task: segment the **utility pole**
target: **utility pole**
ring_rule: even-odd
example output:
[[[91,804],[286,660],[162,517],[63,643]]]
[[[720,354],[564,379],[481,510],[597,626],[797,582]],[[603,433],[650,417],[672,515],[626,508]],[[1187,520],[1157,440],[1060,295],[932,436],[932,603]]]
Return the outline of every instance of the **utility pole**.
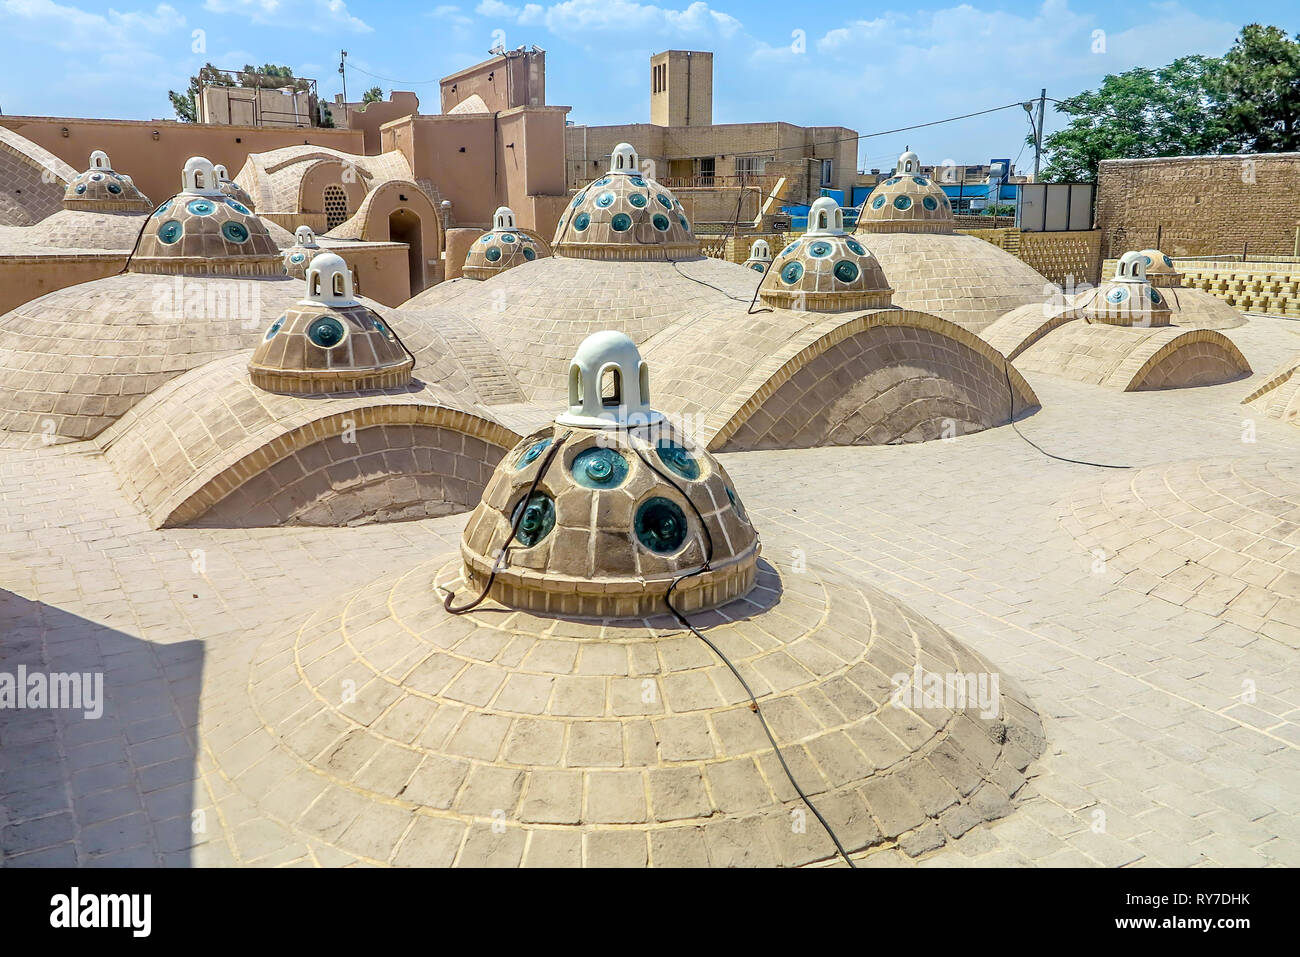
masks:
[[[1046,91],[1043,87],[1040,92],[1037,109],[1037,121],[1035,125],[1035,150],[1034,181],[1036,184],[1039,180],[1043,134],[1044,115]]]
[[[342,78],[342,84],[343,100],[345,104],[347,102],[346,85],[345,61],[347,54],[347,50],[342,50],[341,55],[340,64],[338,70]]]

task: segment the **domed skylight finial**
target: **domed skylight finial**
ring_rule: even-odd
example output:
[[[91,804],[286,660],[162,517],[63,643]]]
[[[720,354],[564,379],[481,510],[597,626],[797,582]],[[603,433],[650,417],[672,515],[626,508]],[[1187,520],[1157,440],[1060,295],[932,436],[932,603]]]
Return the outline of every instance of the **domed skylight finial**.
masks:
[[[918,154],[907,149],[905,152],[901,154],[898,160],[895,171],[895,176],[916,176],[921,175],[921,169]]]
[[[316,238],[314,232],[310,226],[304,224],[297,227],[295,231],[295,244],[299,246],[308,247],[317,247]]]
[[[214,170],[216,177],[217,175],[218,182],[230,181],[230,177],[228,173],[227,167],[222,164],[214,164]]]
[[[808,216],[808,228],[805,235],[809,236],[818,235],[844,235],[843,212],[836,201],[830,197],[819,197],[811,206]]]
[[[183,169],[182,188],[183,192],[209,196],[222,196],[214,166],[207,158],[195,156],[186,161]]]
[[[624,173],[633,174],[639,171],[639,157],[634,147],[625,142],[617,145],[611,153],[611,162],[609,172],[614,173]]]
[[[354,295],[352,276],[346,262],[337,254],[326,252],[318,255],[312,260],[306,271],[307,294],[302,303],[317,302],[326,305],[337,307],[359,305]]]
[[[570,366],[569,381],[569,410],[556,418],[557,424],[592,428],[635,428],[663,421],[664,416],[649,406],[649,370],[633,341],[620,331],[602,331],[587,337],[579,346]]]
[[[101,171],[112,171],[112,169],[109,158],[106,152],[102,150],[95,150],[90,155],[90,169]]]
[[[500,230],[516,230],[517,228],[515,215],[512,209],[506,206],[501,206],[495,211],[493,219],[493,229]]]
[[[1117,263],[1114,281],[1123,282],[1138,282],[1143,283],[1147,282],[1146,267],[1146,258],[1141,252],[1131,251],[1124,254]]]

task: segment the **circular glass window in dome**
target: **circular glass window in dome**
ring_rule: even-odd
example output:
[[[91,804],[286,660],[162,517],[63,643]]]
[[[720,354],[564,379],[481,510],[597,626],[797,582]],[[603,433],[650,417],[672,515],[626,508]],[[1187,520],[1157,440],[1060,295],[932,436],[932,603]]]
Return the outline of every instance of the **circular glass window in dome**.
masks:
[[[293,263],[300,264],[306,261],[306,254],[301,252],[295,252],[290,254],[289,260]]]
[[[656,451],[661,461],[672,471],[681,477],[691,481],[697,480],[701,473],[699,462],[683,446],[670,442],[662,442],[657,446]]]
[[[642,504],[637,511],[634,521],[634,530],[639,541],[653,552],[665,554],[677,551],[685,540],[688,528],[686,518],[681,508],[671,500],[661,497],[653,497]]]
[[[584,200],[586,196],[586,190],[577,194],[571,204],[571,208],[577,208]]]
[[[75,186],[75,192],[78,194],[83,194],[87,191],[87,186],[84,182]]]
[[[909,209],[912,205],[912,201],[911,197],[904,195],[900,195],[895,198],[893,202],[894,207],[901,211]]]
[[[815,258],[825,258],[829,256],[833,250],[833,248],[830,243],[823,241],[817,241],[810,244],[808,248],[808,254]]]
[[[1172,268],[1174,264],[1172,260],[1168,255],[1162,255],[1163,261],[1166,266]]]
[[[670,227],[670,222],[667,216],[660,214],[655,214],[652,219],[652,223],[656,229],[662,232],[666,232]]]
[[[173,199],[167,199],[153,214],[154,217],[160,217],[166,213],[171,207],[173,203]]]
[[[517,242],[517,237],[512,233],[506,233],[502,234],[501,238],[502,242],[510,244]]]
[[[103,174],[99,173],[95,173],[91,175],[90,179],[97,182],[103,180],[104,178]]]
[[[760,273],[765,272],[765,266],[761,263],[753,263],[750,267],[752,270],[760,272]]]
[[[530,246],[522,246],[522,251],[524,258],[528,261],[532,261],[536,259],[537,255],[536,251]]]
[[[523,469],[538,459],[545,450],[552,444],[552,438],[545,438],[534,443],[524,450],[520,456],[516,464],[516,470]]]
[[[601,208],[608,208],[614,203],[615,199],[614,193],[607,191],[601,193],[596,199],[596,205]]]
[[[610,225],[612,229],[618,232],[626,231],[632,227],[632,219],[627,213],[618,213],[613,216],[610,221]]]
[[[629,468],[626,458],[616,450],[605,448],[589,448],[575,457],[571,470],[575,481],[583,487],[595,489],[614,488],[622,484],[628,474]]]
[[[121,193],[122,188],[119,184],[115,183],[107,183],[107,189],[110,193],[115,195]]]
[[[215,212],[215,204],[208,200],[204,199],[197,199],[189,202],[186,207],[189,212],[195,215],[207,216]]]
[[[602,187],[607,185],[611,182],[611,178],[608,176],[604,176],[591,185],[595,187]]]
[[[555,506],[550,496],[542,492],[535,492],[530,498],[520,501],[512,515],[512,525],[517,524],[516,541],[528,548],[535,545],[549,534],[555,525]]]
[[[1110,290],[1106,295],[1107,301],[1113,304],[1119,304],[1125,302],[1129,297],[1129,291],[1121,287]]]
[[[928,186],[930,181],[926,178],[921,176],[913,177],[913,181],[918,185],[923,186]]]
[[[243,215],[251,215],[251,211],[241,203],[231,198],[226,198],[226,203],[232,208]]]
[[[645,179],[639,176],[631,176],[629,182],[634,186],[640,188],[645,188],[647,184]]]
[[[927,196],[922,199],[922,204],[925,209],[929,211],[935,211],[938,207],[938,203],[934,197],[930,196]]]
[[[486,244],[491,242],[493,237],[490,233],[483,235],[480,241],[481,243]]]
[[[371,314],[370,318],[374,329],[391,341],[396,339],[395,335],[378,316]]]
[[[659,193],[656,197],[657,200],[664,209],[672,210],[673,202],[664,193]]]
[[[249,237],[249,232],[246,226],[242,223],[231,220],[223,223],[221,229],[222,234],[227,240],[237,243],[244,243]]]
[[[833,271],[836,278],[845,283],[850,283],[856,280],[860,273],[859,267],[851,261],[847,260],[841,260],[836,263]]]
[[[872,201],[872,208],[878,210],[882,208],[888,199],[883,195],[877,195]]]
[[[849,237],[846,241],[847,247],[853,252],[858,255],[866,255],[866,249],[857,241]]]
[[[748,524],[749,520],[747,513],[739,498],[730,486],[725,486],[725,490],[731,505],[741,519]]]
[[[1146,255],[1142,255],[1142,259],[1144,266],[1149,267],[1152,265],[1152,261],[1151,257]]]
[[[644,208],[647,204],[647,198],[645,194],[639,193],[633,193],[628,195],[628,200],[630,204],[637,208]]]
[[[897,184],[901,181],[901,177],[891,177],[883,182],[882,186],[892,186]]]
[[[948,198],[945,195],[942,199],[942,203],[945,208],[950,208],[951,204]]]
[[[339,320],[331,316],[322,316],[311,323],[307,331],[307,336],[310,341],[319,347],[328,349],[336,347],[343,341],[346,335],[345,327]]]
[[[486,251],[484,255],[487,260],[494,263],[500,261],[502,253],[499,247],[491,246]]]
[[[590,223],[590,214],[583,212],[577,215],[573,222],[574,228],[579,231],[585,231],[588,227]]]
[[[683,216],[679,216],[679,222],[682,227],[685,231],[689,232],[691,227],[688,220]]]
[[[265,341],[271,340],[281,329],[286,317],[282,315],[282,316],[276,319],[268,330],[265,336]]]
[[[1158,305],[1162,303],[1162,297],[1156,289],[1152,288],[1149,292],[1150,299],[1152,303]]]
[[[184,231],[182,223],[177,220],[168,220],[157,229],[157,238],[163,243],[169,245],[173,244],[179,240],[182,236]]]
[[[782,268],[780,275],[782,280],[788,285],[795,285],[801,278],[804,271],[802,264],[798,262],[791,262]]]

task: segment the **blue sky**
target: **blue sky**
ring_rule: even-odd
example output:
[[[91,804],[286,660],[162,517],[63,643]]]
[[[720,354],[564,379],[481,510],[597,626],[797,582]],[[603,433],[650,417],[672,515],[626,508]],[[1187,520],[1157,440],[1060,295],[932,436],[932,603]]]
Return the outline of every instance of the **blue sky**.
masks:
[[[506,0],[417,3],[352,0],[209,0],[153,4],[145,0],[113,0],[108,4],[62,0],[0,0],[0,28],[7,41],[0,85],[0,107],[7,113],[142,119],[172,117],[166,90],[184,88],[195,69],[206,60],[226,68],[277,61],[318,80],[327,97],[339,90],[338,50],[348,49],[350,95],[372,85],[417,91],[427,112],[437,109],[437,85],[426,82],[481,60],[499,37],[510,47],[531,43],[548,50],[548,102],[572,106],[571,120],[593,124],[648,121],[648,56],[665,48],[705,49],[715,51],[715,122],[783,120],[804,125],[843,125],[867,134],[1030,99],[1044,86],[1057,98],[1095,87],[1106,73],[1161,64],[1186,53],[1222,54],[1245,22],[1260,21],[1300,32],[1300,7],[1293,0],[1128,2],[1051,0],[1041,3],[888,3],[707,0],[568,0],[546,3]],[[906,144],[919,152],[923,162],[973,163],[1020,153],[1027,120],[1018,108],[979,118],[861,141],[860,166],[886,168]],[[1019,159],[1022,169],[1033,160],[1028,149]]]

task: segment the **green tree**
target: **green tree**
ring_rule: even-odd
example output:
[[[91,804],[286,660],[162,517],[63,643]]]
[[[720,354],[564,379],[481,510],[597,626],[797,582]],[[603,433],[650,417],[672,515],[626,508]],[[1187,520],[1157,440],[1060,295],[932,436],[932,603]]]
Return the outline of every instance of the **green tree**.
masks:
[[[363,93],[362,102],[367,104],[382,101],[383,97],[383,90],[378,86],[374,86]]]
[[[190,78],[188,89],[183,93],[169,91],[168,96],[175,112],[182,122],[198,122],[197,99],[201,86],[235,86],[232,79],[209,62],[199,69],[198,74]]]
[[[1251,24],[1244,27],[1233,46],[1223,58],[1221,68],[1213,78],[1212,86],[1223,106],[1223,122],[1234,145],[1252,152],[1293,151],[1300,149],[1300,33],[1294,39],[1279,27]]]
[[[1105,77],[1098,91],[1086,91],[1059,102],[1055,110],[1072,118],[1066,127],[1045,137],[1043,147],[1049,158],[1041,171],[1042,182],[1094,182],[1101,159],[1132,158],[1220,153],[1232,145],[1220,110],[1214,80],[1220,68],[1220,60],[1188,55],[1158,69],[1139,68]]]

